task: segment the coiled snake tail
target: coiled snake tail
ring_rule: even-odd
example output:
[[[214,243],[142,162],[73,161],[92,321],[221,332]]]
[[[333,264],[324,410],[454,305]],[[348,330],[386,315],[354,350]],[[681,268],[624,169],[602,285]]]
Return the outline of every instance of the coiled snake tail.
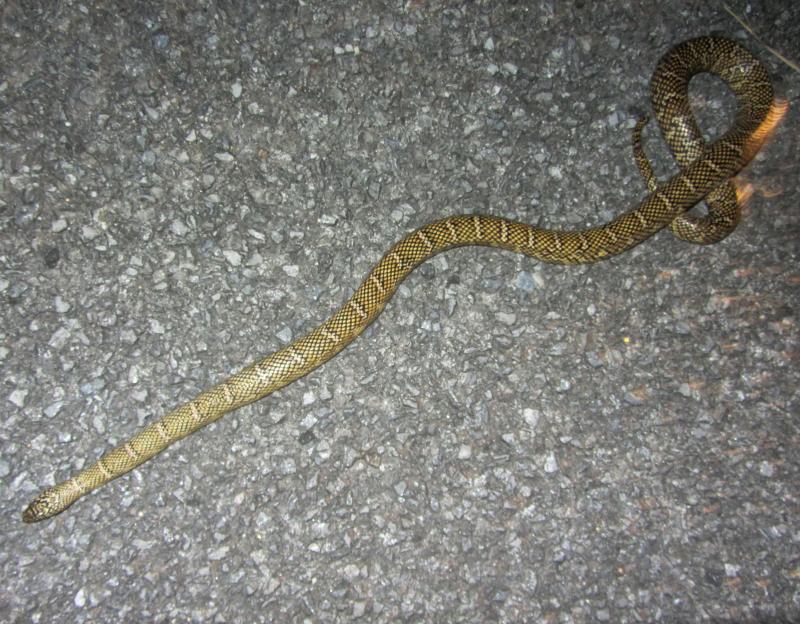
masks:
[[[568,264],[590,263],[626,251],[668,225],[678,237],[701,243],[718,241],[735,227],[739,211],[723,189],[760,147],[758,128],[767,117],[773,102],[773,90],[764,66],[739,44],[721,37],[702,37],[678,45],[661,60],[652,79],[652,103],[664,136],[683,169],[660,186],[642,169],[652,192],[634,208],[601,226],[580,231],[551,231],[496,216],[476,215],[452,216],[424,225],[395,244],[379,261],[348,301],[318,328],[185,403],[69,479],[41,493],[22,514],[25,522],[39,521],[61,512],[83,495],[140,465],[173,443],[235,409],[259,399],[314,370],[344,348],[378,316],[403,279],[418,265],[441,251],[457,246],[478,245],[498,247],[533,257],[546,262]],[[689,107],[687,87],[691,75],[707,71],[718,74],[736,95],[738,110],[732,129],[711,145],[705,146]],[[707,218],[690,218],[683,213],[711,194],[712,200]]]

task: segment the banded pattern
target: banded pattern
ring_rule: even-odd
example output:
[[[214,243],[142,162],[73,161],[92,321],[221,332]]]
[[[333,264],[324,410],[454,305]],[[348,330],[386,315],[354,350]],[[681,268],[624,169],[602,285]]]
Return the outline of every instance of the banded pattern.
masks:
[[[342,350],[378,316],[405,277],[421,263],[440,252],[456,246],[479,245],[498,247],[553,263],[570,264],[590,263],[626,251],[668,225],[681,238],[701,243],[717,242],[735,228],[739,209],[715,198],[728,193],[729,181],[759,149],[763,139],[758,131],[773,105],[773,91],[766,70],[746,49],[729,39],[704,36],[678,45],[661,60],[652,79],[652,103],[664,136],[682,167],[680,173],[658,186],[639,148],[636,159],[652,192],[634,208],[604,225],[580,231],[559,231],[544,229],[496,216],[476,215],[452,216],[424,225],[395,244],[379,261],[348,301],[325,322],[305,335],[175,409],[68,480],[42,492],[23,512],[23,521],[34,522],[56,515],[87,493],[143,463],[173,443],[235,409],[259,399],[314,370]],[[689,107],[687,85],[692,75],[708,70],[724,79],[736,95],[738,111],[733,127],[710,147],[704,144]],[[690,219],[683,213],[708,196],[713,197],[708,219]]]

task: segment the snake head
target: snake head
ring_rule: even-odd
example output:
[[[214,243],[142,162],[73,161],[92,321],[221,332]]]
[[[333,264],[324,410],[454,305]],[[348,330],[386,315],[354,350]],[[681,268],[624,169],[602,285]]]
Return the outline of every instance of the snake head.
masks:
[[[61,504],[59,494],[56,488],[50,488],[40,493],[40,495],[33,500],[23,512],[22,519],[25,523],[32,523],[42,521],[60,513],[65,507]]]
[[[27,508],[23,511],[22,520],[26,523],[32,523],[40,521],[51,516],[51,505],[48,498],[43,494],[42,494],[29,504]]]
[[[22,520],[27,523],[39,522],[59,514],[71,505],[79,498],[92,489],[85,486],[79,478],[71,478],[61,483],[42,491],[29,505],[22,514]]]

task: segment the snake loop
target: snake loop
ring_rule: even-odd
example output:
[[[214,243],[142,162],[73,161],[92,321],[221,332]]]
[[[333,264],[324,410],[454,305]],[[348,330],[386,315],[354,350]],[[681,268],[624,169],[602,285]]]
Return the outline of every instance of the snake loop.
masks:
[[[327,320],[308,333],[171,411],[71,478],[43,491],[22,513],[24,522],[37,522],[60,513],[85,494],[137,467],[175,442],[236,409],[257,400],[303,376],[333,357],[354,339],[378,316],[402,281],[416,266],[438,253],[457,246],[474,245],[498,247],[553,263],[570,264],[591,263],[628,250],[667,226],[679,237],[698,243],[713,243],[727,236],[738,223],[738,211],[730,180],[754,156],[763,141],[758,129],[767,118],[773,102],[773,88],[763,65],[737,42],[721,37],[702,37],[679,44],[662,58],[652,78],[652,105],[660,127],[682,170],[661,185],[657,184],[639,148],[636,158],[651,193],[636,206],[604,225],[579,231],[548,230],[497,216],[472,214],[447,217],[422,226],[398,242],[384,255],[346,303]],[[732,129],[711,145],[705,145],[690,109],[687,88],[690,77],[703,71],[717,74],[728,84],[736,98],[738,109]],[[710,201],[710,216],[700,219],[683,214],[705,198]]]

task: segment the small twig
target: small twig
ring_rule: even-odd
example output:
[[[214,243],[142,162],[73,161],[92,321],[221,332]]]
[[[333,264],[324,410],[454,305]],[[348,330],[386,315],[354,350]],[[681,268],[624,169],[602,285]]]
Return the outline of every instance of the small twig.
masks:
[[[800,66],[793,61],[787,58],[779,52],[764,42],[743,19],[738,16],[733,10],[729,8],[727,4],[723,2],[722,4],[725,10],[748,32],[762,45],[776,57],[796,72],[800,72]]]

